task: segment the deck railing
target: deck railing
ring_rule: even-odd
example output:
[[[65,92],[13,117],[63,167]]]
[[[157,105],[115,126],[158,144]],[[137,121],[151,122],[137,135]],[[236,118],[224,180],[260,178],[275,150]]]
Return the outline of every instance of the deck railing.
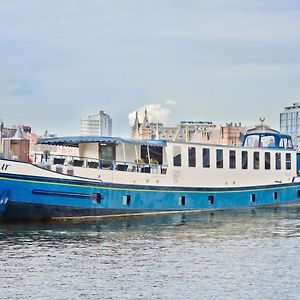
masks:
[[[77,167],[98,169],[105,170],[110,170],[130,172],[147,173],[162,174],[166,174],[167,169],[167,165],[152,164],[137,162],[129,162],[110,160],[92,158],[75,156],[58,155],[42,154],[34,154],[34,159],[33,163],[37,164],[43,167],[51,167],[51,165],[56,165],[61,167],[65,166],[70,167]]]

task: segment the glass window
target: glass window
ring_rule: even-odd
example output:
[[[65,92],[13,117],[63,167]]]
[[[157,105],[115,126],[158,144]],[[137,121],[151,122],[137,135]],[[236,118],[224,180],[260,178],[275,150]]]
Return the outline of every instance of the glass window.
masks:
[[[290,153],[286,153],[286,168],[287,170],[291,170],[291,154]]]
[[[275,154],[276,164],[276,170],[280,170],[281,168],[281,153],[277,153]]]
[[[265,152],[265,168],[266,170],[271,168],[270,153],[271,152]]]
[[[189,147],[188,150],[188,157],[189,167],[195,167],[196,165],[196,151],[195,147]]]
[[[246,151],[242,151],[242,169],[248,169],[248,152]]]
[[[286,142],[285,144],[286,139],[281,138],[280,140],[279,147],[281,148],[285,148],[286,146]]]
[[[173,146],[173,165],[176,166],[181,166],[181,147],[179,146]]]
[[[255,169],[259,169],[259,162],[260,164],[259,157],[259,152],[257,151],[256,150],[253,154],[253,168]]]
[[[247,137],[245,143],[245,147],[259,147],[259,135],[251,135]]]
[[[236,168],[236,151],[234,150],[230,150],[229,153],[229,168],[234,169]]]
[[[287,142],[287,148],[293,148],[293,144],[291,139],[288,139]],[[296,132],[295,136],[297,134]]]
[[[210,166],[210,149],[208,148],[203,148],[203,167],[205,168],[209,168]]]
[[[223,168],[223,150],[221,149],[217,149],[216,152],[216,167],[219,168]]]
[[[275,140],[274,136],[262,136],[261,139],[261,146],[264,147],[275,147]]]

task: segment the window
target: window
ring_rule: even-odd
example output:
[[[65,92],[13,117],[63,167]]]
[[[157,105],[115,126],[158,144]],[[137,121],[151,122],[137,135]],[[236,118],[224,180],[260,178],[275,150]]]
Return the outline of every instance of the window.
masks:
[[[265,169],[267,170],[271,168],[270,153],[271,152],[265,152]]]
[[[209,195],[208,198],[208,204],[213,205],[214,203],[214,196],[213,195]]]
[[[92,196],[92,201],[95,203],[100,204],[102,197],[100,193],[93,193]]]
[[[123,198],[123,205],[128,206],[130,205],[131,200],[131,196],[129,195],[124,195]]]
[[[255,194],[251,194],[250,197],[250,201],[253,203],[257,202],[256,201],[256,195]]]
[[[203,167],[205,168],[209,168],[210,166],[210,149],[206,148],[203,148]]]
[[[163,147],[151,146],[142,145],[141,148],[141,159],[143,159],[145,163],[151,162],[150,163],[156,162],[160,165],[162,165],[163,161]],[[149,151],[150,159],[149,161],[148,155],[148,149]]]
[[[242,169],[248,169],[248,152],[246,151],[242,151]]]
[[[278,199],[278,192],[274,192],[273,195],[273,199],[276,200]]]
[[[287,170],[291,170],[291,153],[286,153],[286,168]]]
[[[223,168],[223,150],[221,149],[217,149],[216,152],[216,167],[219,168]]]
[[[189,147],[188,150],[188,159],[189,167],[195,167],[196,165],[196,151],[195,147]]]
[[[250,135],[246,138],[245,143],[245,147],[259,147],[259,135]]]
[[[287,142],[287,146],[289,149],[293,149],[293,143],[291,139],[288,139]],[[295,132],[295,136],[297,133],[298,132]]]
[[[178,201],[179,205],[181,206],[185,206],[186,201],[185,196],[179,196]]]
[[[276,166],[276,170],[280,170],[281,168],[281,153],[277,153],[275,154]]]
[[[260,164],[259,157],[259,152],[257,151],[256,150],[253,154],[253,168],[255,169],[259,169],[260,166],[258,165]]]
[[[234,169],[236,168],[236,151],[234,150],[230,150],[229,153],[229,168]]]
[[[291,139],[289,138],[281,138],[280,140],[279,147],[282,148],[291,148],[289,149],[293,148],[293,144]],[[297,132],[295,131],[292,132],[293,135],[297,135]]]
[[[181,166],[181,147],[179,146],[173,146],[173,165],[176,166]]]
[[[275,147],[275,140],[274,136],[267,135],[265,136],[261,136],[261,147]]]
[[[281,138],[279,143],[279,147],[281,148],[285,148],[285,141],[286,139]]]

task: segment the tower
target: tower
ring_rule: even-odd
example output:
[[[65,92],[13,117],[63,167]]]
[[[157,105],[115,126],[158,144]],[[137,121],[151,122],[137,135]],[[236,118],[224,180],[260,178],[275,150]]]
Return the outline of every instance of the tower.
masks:
[[[145,129],[150,127],[148,118],[148,114],[147,109],[145,109],[145,113],[143,122],[142,127],[142,129]]]
[[[132,138],[137,139],[141,138],[140,137],[140,126],[141,124],[139,122],[138,113],[136,110],[136,115],[133,126],[132,127]]]

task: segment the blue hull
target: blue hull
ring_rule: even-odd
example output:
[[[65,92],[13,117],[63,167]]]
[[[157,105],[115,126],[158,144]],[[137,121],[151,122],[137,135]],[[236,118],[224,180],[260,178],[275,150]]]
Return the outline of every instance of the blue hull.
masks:
[[[168,213],[182,211],[204,211],[247,208],[255,207],[278,206],[296,204],[300,204],[300,184],[295,183],[271,185],[267,186],[236,188],[207,188],[159,187],[111,184],[88,182],[76,179],[72,180],[66,180],[0,173],[0,217],[5,220],[48,220],[54,218],[69,218],[106,216],[163,212]]]

